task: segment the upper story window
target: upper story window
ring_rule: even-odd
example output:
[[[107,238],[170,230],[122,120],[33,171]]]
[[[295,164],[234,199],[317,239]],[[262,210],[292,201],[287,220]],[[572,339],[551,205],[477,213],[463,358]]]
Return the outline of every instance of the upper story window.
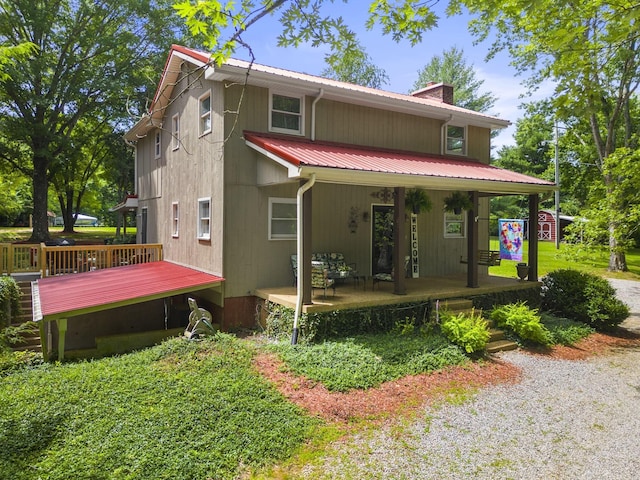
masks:
[[[444,238],[462,238],[466,237],[466,212],[464,212],[457,214],[450,212],[445,212],[444,217]]]
[[[271,93],[270,98],[270,110],[269,127],[270,131],[293,134],[304,135],[304,96],[293,96],[275,93]]]
[[[448,125],[447,128],[446,149],[446,153],[451,154],[462,155],[466,155],[467,148],[466,141],[466,127],[462,126],[458,126]]]
[[[210,197],[206,198],[202,198],[198,199],[198,215],[197,238],[200,240],[210,240],[210,229],[211,201]]]
[[[154,149],[155,159],[160,158],[161,154],[161,132],[160,130],[156,130],[155,135],[155,145]]]
[[[199,134],[204,135],[211,132],[211,95],[209,91],[199,98]]]
[[[172,146],[173,150],[177,150],[180,145],[180,122],[179,115],[177,114],[172,117]]]
[[[177,238],[179,235],[179,206],[178,202],[173,202],[172,205],[172,237]]]
[[[279,198],[271,197],[269,200],[269,240],[285,240],[296,239],[297,225],[297,207],[296,200],[292,198]]]

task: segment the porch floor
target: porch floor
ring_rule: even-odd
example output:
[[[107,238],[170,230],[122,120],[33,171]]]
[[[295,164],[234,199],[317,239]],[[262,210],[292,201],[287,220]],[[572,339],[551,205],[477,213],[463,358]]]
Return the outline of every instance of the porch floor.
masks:
[[[394,295],[392,282],[378,282],[373,286],[372,279],[360,280],[358,284],[351,279],[347,279],[342,283],[337,283],[335,295],[332,288],[328,288],[326,299],[322,289],[314,289],[312,295],[312,305],[303,305],[303,313],[328,311],[342,309],[351,309],[384,305],[419,302],[429,300],[439,300],[463,298],[467,298],[489,293],[531,288],[537,282],[520,281],[516,278],[510,278],[487,275],[480,275],[478,288],[467,288],[466,274],[459,275],[415,278],[405,278],[407,295]],[[296,298],[296,287],[261,288],[256,290],[255,295],[260,298],[286,307],[295,308]]]

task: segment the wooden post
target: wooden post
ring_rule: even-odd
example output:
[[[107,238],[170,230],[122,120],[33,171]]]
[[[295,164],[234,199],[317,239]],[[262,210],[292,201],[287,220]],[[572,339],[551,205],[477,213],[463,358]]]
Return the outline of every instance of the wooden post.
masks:
[[[58,329],[58,361],[62,361],[64,358],[65,344],[67,328],[67,319],[57,319],[56,321]]]
[[[406,273],[404,268],[406,251],[405,232],[405,187],[395,187],[394,214],[394,227],[393,232],[394,240],[393,255],[394,277],[394,294],[399,295],[406,295],[406,283],[405,279]]]
[[[528,256],[529,270],[528,281],[538,282],[538,220],[539,198],[538,194],[533,194],[529,196],[529,228],[528,232],[529,242]]]
[[[303,291],[303,304],[312,304],[311,270],[312,254],[312,189],[308,189],[302,196],[303,223],[302,228],[303,231],[297,233],[302,235],[302,258],[297,261],[302,262],[304,266],[303,271],[304,278],[298,278],[298,281],[302,281]],[[302,187],[308,180],[301,180],[300,184]]]
[[[41,344],[41,348],[44,361],[47,362],[49,359],[49,347],[47,339],[46,330],[46,325],[44,320],[40,320],[38,323],[39,327],[39,331]]]
[[[470,191],[469,195],[473,204],[473,208],[467,212],[467,254],[468,258],[467,271],[467,287],[472,288],[479,288],[478,269],[478,223],[475,218],[479,215],[479,196],[477,191]]]

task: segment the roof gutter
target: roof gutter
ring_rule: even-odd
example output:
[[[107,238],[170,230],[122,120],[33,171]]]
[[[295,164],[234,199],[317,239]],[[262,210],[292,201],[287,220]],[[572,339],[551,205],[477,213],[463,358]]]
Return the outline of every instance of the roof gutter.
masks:
[[[314,99],[312,104],[311,121],[311,133],[310,137],[311,141],[315,141],[316,133],[316,105],[323,96],[324,94],[324,89],[320,88],[318,95]]]
[[[303,295],[303,288],[305,263],[302,257],[303,233],[302,202],[302,198],[305,192],[312,188],[315,183],[316,178],[315,174],[311,174],[310,179],[298,189],[297,194],[297,280],[297,295],[291,344],[296,346],[298,337],[298,323],[302,307]]]

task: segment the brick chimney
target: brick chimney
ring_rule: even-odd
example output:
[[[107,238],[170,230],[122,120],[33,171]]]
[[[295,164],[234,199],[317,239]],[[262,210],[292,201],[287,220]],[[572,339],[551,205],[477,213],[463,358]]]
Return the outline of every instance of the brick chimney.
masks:
[[[423,88],[412,93],[411,95],[416,97],[437,100],[443,103],[453,105],[453,99],[454,87],[451,85],[443,83],[429,82],[426,87]]]

